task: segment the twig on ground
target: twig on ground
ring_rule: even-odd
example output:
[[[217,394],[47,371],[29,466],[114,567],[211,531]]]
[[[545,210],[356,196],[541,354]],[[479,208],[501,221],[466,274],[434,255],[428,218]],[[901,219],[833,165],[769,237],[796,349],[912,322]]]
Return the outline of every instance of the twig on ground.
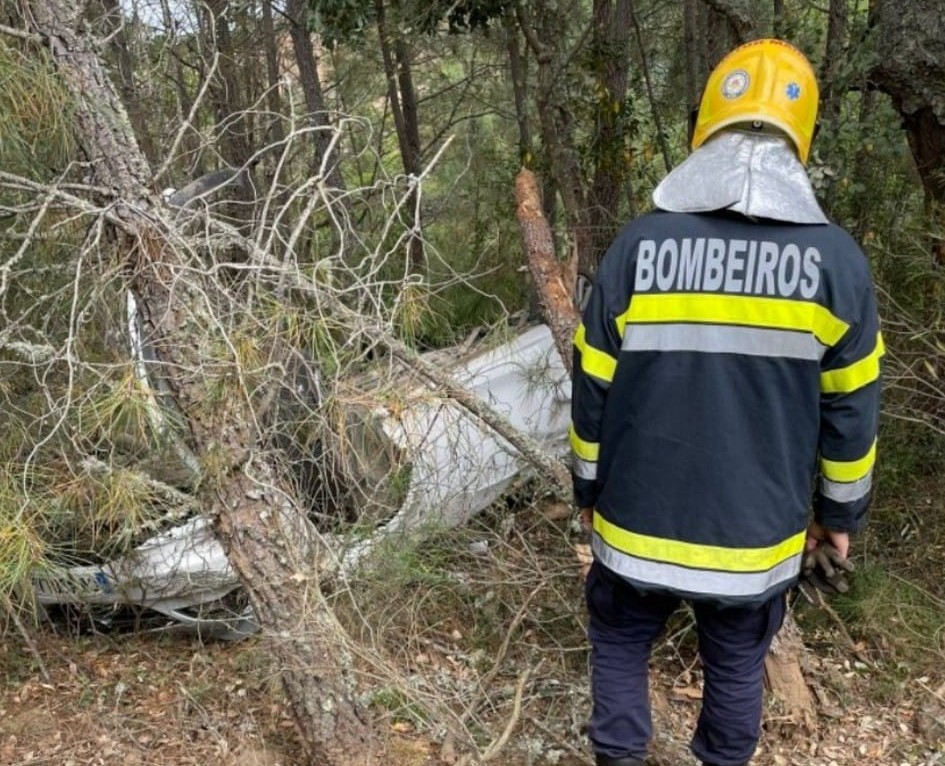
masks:
[[[51,683],[51,678],[37,646],[25,625],[19,617],[13,604],[8,596],[4,596],[3,603],[3,608],[9,616],[22,638],[30,653],[36,662],[38,668],[43,679],[47,683]]]
[[[812,604],[816,606],[826,613],[837,628],[843,641],[856,659],[871,669],[875,669],[873,662],[863,651],[860,645],[854,641],[842,619],[829,603],[821,592],[812,586],[808,587],[802,584],[799,589],[803,596]]]
[[[497,674],[506,655],[513,635],[524,618],[533,599],[546,584],[542,581],[527,596],[511,622],[493,663],[489,670],[483,675],[477,686],[481,690],[488,686]],[[471,701],[462,715],[460,720],[465,722],[478,705],[478,698]]]
[[[508,722],[502,733],[485,751],[480,758],[481,762],[485,763],[495,758],[505,746],[518,723],[521,715],[522,701],[525,686],[532,671],[537,669],[541,666],[542,660],[533,668],[526,668],[520,675],[516,687],[513,703],[513,709]]]

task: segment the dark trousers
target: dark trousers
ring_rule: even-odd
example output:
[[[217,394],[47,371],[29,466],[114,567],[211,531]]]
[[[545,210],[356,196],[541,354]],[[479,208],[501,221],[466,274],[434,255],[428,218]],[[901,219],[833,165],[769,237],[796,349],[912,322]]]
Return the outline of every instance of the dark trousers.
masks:
[[[652,731],[648,691],[648,663],[652,646],[672,612],[679,606],[680,598],[654,594],[643,595],[595,560],[586,582],[591,650],[593,709],[588,729],[596,754],[614,758],[631,757],[643,760]],[[704,676],[702,708],[691,744],[692,751],[702,762],[716,766],[741,766],[750,760],[760,734],[763,694],[764,660],[772,639],[784,617],[784,597],[782,593],[757,608],[720,607],[700,602],[693,603]]]

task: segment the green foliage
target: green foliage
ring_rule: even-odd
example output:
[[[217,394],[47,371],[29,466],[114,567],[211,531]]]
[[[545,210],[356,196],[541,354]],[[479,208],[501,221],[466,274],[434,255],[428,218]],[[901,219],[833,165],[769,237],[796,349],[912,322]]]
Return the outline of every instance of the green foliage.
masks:
[[[833,603],[838,613],[849,623],[854,634],[863,637],[873,651],[884,661],[884,665],[899,676],[937,672],[945,658],[945,601],[919,584],[896,573],[889,562],[861,564],[852,580],[853,588],[849,594],[835,599]]]
[[[312,29],[321,35],[327,45],[332,45],[341,42],[349,42],[363,32],[373,19],[373,3],[368,0],[311,0],[310,7],[313,11],[312,20]]]
[[[403,34],[410,36],[414,29],[428,35],[438,33],[445,28],[451,35],[485,30],[497,19],[501,18],[515,4],[510,0],[437,0],[430,2],[414,0],[406,0],[396,3],[385,2],[385,13],[397,21]],[[313,11],[313,29],[319,32],[328,44],[350,43],[364,32],[367,27],[376,21],[374,3],[368,0],[311,0],[311,7]]]
[[[23,474],[21,468],[15,465],[5,464],[0,467],[0,602],[6,601],[22,584],[34,567],[46,561],[47,544],[42,537],[37,522],[41,510],[35,502],[32,491],[32,477]]]
[[[479,325],[501,337],[512,315],[528,307],[529,292],[512,196],[519,160],[516,108],[508,77],[506,38],[492,32],[512,4],[509,0],[385,1],[392,38],[409,46],[419,104],[424,163],[451,137],[452,142],[423,180],[421,201],[425,263],[413,273],[405,266],[409,211],[391,212],[409,189],[386,97],[387,81],[379,61],[374,3],[367,0],[312,0],[313,23],[326,45],[321,60],[326,97],[333,113],[357,115],[345,123],[337,154],[352,205],[340,234],[322,209],[291,256],[305,278],[376,312],[376,324],[421,349],[454,343]],[[5,348],[0,354],[0,594],[10,593],[32,568],[59,559],[117,555],[150,531],[167,509],[140,478],[166,454],[166,437],[151,418],[151,403],[130,368],[124,331],[122,280],[106,272],[107,260],[75,269],[81,243],[96,236],[85,217],[55,211],[12,270],[0,333],[59,352],[55,360],[30,364]],[[941,632],[931,613],[939,594],[907,551],[913,539],[931,540],[930,556],[939,561],[943,526],[936,482],[945,453],[945,406],[938,381],[945,373],[944,278],[930,258],[929,241],[943,233],[929,220],[897,111],[890,100],[869,88],[874,54],[865,33],[865,4],[851,6],[850,42],[828,85],[840,98],[838,120],[823,124],[809,169],[827,213],[855,234],[869,253],[881,291],[891,353],[874,525],[866,539],[874,558],[841,610],[864,634],[877,621],[897,663],[913,651],[941,652]],[[578,156],[583,187],[598,168],[614,170],[622,190],[609,215],[618,222],[650,207],[650,191],[665,173],[655,127],[664,125],[673,163],[686,156],[685,69],[680,6],[636,3],[654,93],[648,92],[634,41],[627,96],[616,97],[601,86],[601,74],[616,50],[592,46],[587,31],[591,3],[525,3],[526,10],[561,33],[541,35],[546,52],[559,58],[553,76],[559,125]],[[501,578],[521,564],[512,534],[495,524],[468,532],[436,532],[423,548],[399,544],[384,552],[377,580],[367,582],[358,607],[397,628],[408,626],[423,637],[463,630],[483,652],[495,652],[522,600]],[[312,298],[259,282],[251,292],[233,288],[225,319],[233,344],[207,346],[206,357],[239,364],[241,379],[216,377],[205,402],[207,418],[238,396],[264,401],[275,374],[296,381],[288,349],[327,381],[362,372],[377,339],[342,324]],[[70,99],[54,76],[45,52],[0,39],[0,168],[44,181],[54,178],[76,158]],[[155,35],[138,29],[141,58],[136,85],[152,96],[154,125],[177,125],[210,68],[206,39],[194,30]],[[306,400],[274,428],[303,452],[323,449],[327,431],[334,433],[339,463],[349,457],[353,431],[337,390],[316,404]],[[220,154],[221,118],[207,98],[170,173],[185,177]],[[789,2],[781,33],[819,60],[826,39],[826,16],[815,3]],[[536,53],[520,39],[527,72],[526,104],[539,173],[548,180],[551,157],[540,139]],[[376,522],[401,498],[410,476],[394,455],[382,455],[375,502]],[[303,141],[287,150],[273,201],[312,175],[310,147]],[[533,635],[550,640],[557,609],[567,634],[575,634],[575,616],[551,596],[534,602]],[[251,113],[263,99],[261,52],[253,50],[236,65]],[[482,565],[468,550],[470,535],[482,532],[502,551],[473,587],[459,575]],[[12,212],[3,220],[0,265],[11,260],[33,218]],[[272,115],[259,109],[252,138],[267,163]],[[227,456],[211,449],[201,458],[211,476],[229,469]],[[559,204],[553,226],[563,253],[570,234]],[[374,700],[390,709],[408,706],[395,690]],[[108,465],[100,476],[80,469],[90,455]],[[2,203],[36,201],[7,187]],[[252,168],[261,197],[270,191],[265,173]],[[301,101],[288,76],[279,95]],[[398,405],[383,389],[368,404]],[[280,222],[291,228],[303,199]],[[239,23],[250,29],[255,20],[244,14]]]
[[[512,0],[435,0],[431,2],[423,2],[415,3],[419,18],[419,27],[429,33],[437,31],[441,28],[444,21],[450,34],[466,33],[472,31],[487,29],[495,20],[500,18],[516,4]]]
[[[70,97],[54,74],[46,55],[33,50],[25,51],[12,47],[9,38],[0,38],[0,166],[6,171],[44,179],[64,168],[73,155],[74,147],[71,130],[72,109]]]

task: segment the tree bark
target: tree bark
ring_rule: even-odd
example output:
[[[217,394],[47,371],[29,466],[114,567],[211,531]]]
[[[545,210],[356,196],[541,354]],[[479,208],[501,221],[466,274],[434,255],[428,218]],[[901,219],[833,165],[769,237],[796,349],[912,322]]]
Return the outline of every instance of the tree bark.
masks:
[[[388,94],[404,170],[410,183],[421,175],[421,149],[416,95],[413,83],[411,63],[411,52],[402,35],[392,29],[385,0],[375,0],[374,4],[380,45],[387,84]],[[411,270],[417,270],[423,265],[424,259],[420,212],[417,208],[417,189],[410,189],[405,206],[410,210],[414,223],[407,244],[407,257]]]
[[[280,142],[284,139],[285,135],[281,114],[283,110],[280,95],[280,76],[277,45],[273,16],[272,0],[261,0],[261,7],[260,28],[262,39],[262,43],[266,64],[267,105],[271,115],[267,116],[270,121],[270,126],[268,130],[268,138],[273,142]]]
[[[519,139],[519,159],[523,166],[529,166],[533,159],[533,151],[530,122],[527,100],[527,78],[526,63],[520,48],[518,30],[514,22],[514,12],[510,6],[506,11],[503,18],[509,64],[510,78],[512,84]]]
[[[876,65],[872,72],[873,81],[891,97],[894,105],[901,115],[911,151],[923,186],[930,229],[940,235],[945,226],[945,90],[941,87],[945,79],[945,15],[941,0],[918,0],[905,4],[887,0],[875,0],[870,7],[872,36],[877,48]],[[945,265],[945,243],[939,240],[929,243],[939,265]]]
[[[331,122],[325,101],[321,82],[318,71],[318,60],[309,27],[309,3],[305,0],[287,0],[286,11],[289,22],[289,31],[299,75],[299,79],[311,124],[320,129],[315,131],[313,140],[314,150],[313,170],[325,165],[329,182],[333,188],[344,191],[346,186],[337,164],[327,161],[331,138]],[[341,205],[349,205],[346,195],[340,195]]]
[[[573,132],[571,110],[561,78],[565,63],[570,57],[570,52],[565,49],[567,24],[573,22],[573,18],[565,19],[560,10],[545,3],[537,3],[535,18],[530,18],[524,4],[516,4],[516,17],[522,32],[535,57],[537,68],[536,101],[544,160],[552,183],[545,194],[546,214],[552,208],[555,193],[560,196],[579,269],[589,280],[596,271],[598,261],[602,253],[595,254],[588,205],[585,175],[578,161],[578,152]]]
[[[180,51],[185,47],[177,36],[176,25],[169,0],[161,0],[162,22],[170,57],[173,62],[173,73],[171,77],[176,95],[176,117],[178,124],[183,124],[194,107],[194,98],[188,90],[187,81],[188,81],[187,70]],[[187,158],[187,164],[193,177],[202,176],[207,171],[197,131],[190,129],[184,134],[182,142],[184,149],[183,155]]]
[[[785,26],[785,5],[784,0],[773,0],[772,7],[772,35],[776,38],[781,38],[783,34]]]
[[[131,52],[122,9],[118,0],[100,0],[102,21],[114,55],[119,82],[119,91],[143,153],[148,160],[153,162],[157,157],[152,131],[148,127],[147,117],[135,81],[135,63]]]
[[[826,128],[832,131],[836,129],[839,121],[842,101],[846,89],[842,84],[837,82],[839,67],[846,45],[848,22],[847,0],[830,0],[826,45],[820,80],[823,85],[821,96],[821,113]]]
[[[783,735],[808,734],[813,732],[816,719],[816,710],[813,697],[804,678],[802,659],[806,651],[802,641],[800,630],[790,611],[788,611],[781,629],[775,637],[765,663],[765,680],[782,713],[780,717]]]
[[[573,285],[574,279],[555,257],[550,228],[542,212],[539,192],[536,179],[532,172],[523,167],[516,179],[515,189],[517,216],[522,234],[526,258],[539,298],[539,305],[543,318],[550,327],[556,347],[567,370],[571,374],[573,361],[572,340],[579,321],[569,285]]]
[[[290,500],[274,467],[256,451],[248,393],[240,388],[237,365],[213,349],[229,348],[208,307],[213,287],[169,241],[173,233],[162,228],[160,213],[148,188],[150,175],[116,91],[108,80],[91,43],[76,32],[76,13],[66,0],[34,0],[27,4],[31,24],[51,53],[60,76],[74,96],[77,138],[92,165],[95,185],[116,191],[109,215],[116,252],[126,256],[134,290],[149,319],[152,341],[188,429],[191,446],[205,461],[199,497],[269,636],[309,763],[324,766],[359,766],[376,762],[371,728],[353,699],[350,665],[341,634],[315,583],[306,580],[308,554],[296,545],[306,540],[306,521]]]
[[[700,56],[697,41],[701,41],[701,35],[698,27],[696,3],[700,0],[684,0],[683,15],[683,54],[685,62],[687,108],[687,118],[691,118],[692,113],[699,108],[704,83],[708,74],[701,66],[704,61],[704,55]],[[687,146],[690,139],[687,133]]]
[[[704,0],[711,10],[726,20],[733,34],[737,44],[742,44],[759,36],[758,31],[757,4],[751,0]]]
[[[726,0],[700,0],[698,7],[698,28],[700,32],[702,67],[706,78],[711,71],[728,52],[751,36],[748,31],[750,22],[742,5],[738,2],[731,8]]]
[[[633,25],[635,37],[640,56],[648,100],[650,104],[656,130],[658,143],[667,174],[672,171],[672,166],[664,128],[655,95],[646,48],[644,42],[644,36],[632,2],[629,2],[630,17]]]
[[[247,104],[242,95],[243,89],[240,84],[239,71],[236,65],[237,54],[232,32],[230,16],[234,13],[237,6],[225,0],[208,0],[205,4],[204,34],[209,49],[218,51],[220,77],[210,90],[212,103],[215,109],[218,126],[226,126],[225,131],[219,138],[220,151],[224,160],[231,168],[243,168],[253,152],[252,131],[246,110]]]
[[[595,0],[593,7],[593,59],[599,95],[597,99],[596,129],[591,146],[594,164],[594,173],[588,197],[588,225],[590,229],[590,252],[582,255],[579,265],[580,272],[589,275],[594,273],[601,257],[609,246],[621,224],[619,216],[619,201],[628,179],[628,165],[624,160],[626,153],[626,127],[628,116],[625,111],[630,60],[629,36],[633,12],[630,0]],[[658,139],[661,139],[659,118],[656,114]]]

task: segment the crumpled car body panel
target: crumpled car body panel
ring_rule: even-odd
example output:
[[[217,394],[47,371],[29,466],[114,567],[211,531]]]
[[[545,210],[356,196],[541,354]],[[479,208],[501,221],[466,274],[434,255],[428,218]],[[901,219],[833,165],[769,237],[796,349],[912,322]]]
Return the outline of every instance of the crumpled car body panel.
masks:
[[[341,544],[337,564],[341,570],[353,570],[385,537],[431,524],[449,527],[460,525],[498,499],[522,470],[521,459],[504,440],[457,403],[430,390],[410,398],[406,407],[395,414],[383,408],[374,413],[384,434],[404,452],[410,464],[410,482],[399,510],[370,536]],[[146,541],[124,558],[99,565],[77,566],[57,572],[39,572],[32,581],[40,605],[67,604],[102,607],[126,605],[151,609],[206,636],[237,639],[258,629],[249,606],[231,613],[208,609],[241,589],[237,577],[205,518],[195,517]],[[566,452],[570,405],[570,382],[546,325],[530,328],[509,342],[452,367],[454,379],[494,408],[512,424],[557,452]]]

